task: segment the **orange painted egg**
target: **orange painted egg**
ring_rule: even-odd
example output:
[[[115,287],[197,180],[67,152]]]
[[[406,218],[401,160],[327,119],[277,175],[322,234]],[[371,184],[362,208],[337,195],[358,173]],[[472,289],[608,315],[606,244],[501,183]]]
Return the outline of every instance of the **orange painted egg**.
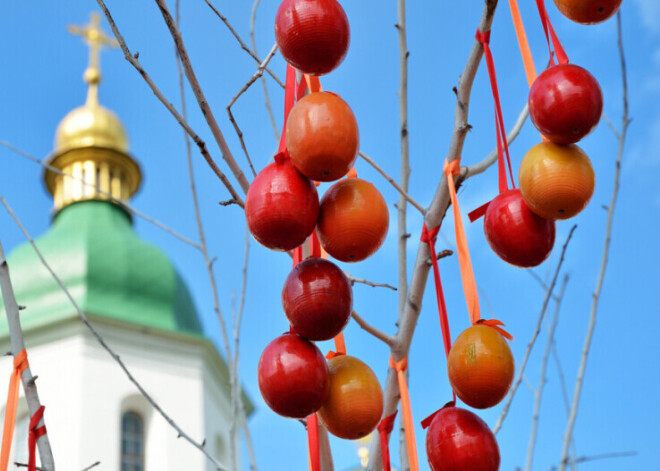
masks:
[[[492,407],[499,403],[506,395],[512,383],[514,372],[514,359],[506,339],[492,327],[481,325],[474,325],[461,333],[454,342],[451,348],[448,359],[448,374],[451,385],[459,398],[469,406],[480,409]]]
[[[329,432],[340,438],[354,440],[364,437],[373,431],[379,422],[383,411],[383,396],[381,387],[376,376],[370,367],[355,357],[344,355],[340,355],[328,361],[330,376],[330,391],[325,402],[318,412],[318,416]]]
[[[338,96],[329,92],[319,92],[305,96],[293,107],[288,118],[286,128],[286,141],[291,161],[300,172],[309,178],[318,181],[333,181],[345,176],[355,162],[359,148],[359,137],[357,121],[350,107]]]
[[[623,0],[554,0],[555,4],[561,13],[573,21],[584,24],[593,24],[602,22],[608,19],[616,13]]]
[[[375,253],[385,240],[389,224],[389,214],[385,200],[373,184],[358,178],[343,179],[336,183],[326,191],[321,200],[317,225],[317,231],[320,243],[328,254],[339,260],[346,262],[357,262],[365,259]]]
[[[573,217],[584,209],[593,195],[595,184],[595,175],[590,161],[586,154],[576,145],[560,145],[549,142],[544,142],[538,144],[530,149],[522,160],[519,171],[519,184],[522,195],[529,208],[535,213],[547,219],[567,219]]]

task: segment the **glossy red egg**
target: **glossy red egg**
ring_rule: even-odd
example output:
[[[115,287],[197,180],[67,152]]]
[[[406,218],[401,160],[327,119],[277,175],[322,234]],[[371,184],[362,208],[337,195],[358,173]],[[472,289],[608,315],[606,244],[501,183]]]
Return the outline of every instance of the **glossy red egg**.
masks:
[[[572,64],[561,64],[549,68],[539,75],[532,85],[529,95],[529,112],[531,120],[538,130],[551,141],[558,144],[569,144],[577,142],[590,133],[597,125],[601,117],[603,106],[603,100],[601,88],[595,78],[586,69]]]
[[[348,178],[336,183],[326,191],[321,200],[317,230],[319,241],[328,254],[339,260],[346,262],[357,262],[365,259],[375,253],[385,240],[389,225],[389,214],[385,200],[373,184],[358,178]]]
[[[329,432],[340,438],[354,440],[364,437],[373,431],[380,421],[383,410],[383,396],[381,387],[376,376],[369,366],[357,358],[346,355],[340,355],[328,361],[330,374],[330,391],[326,401],[318,412],[318,416]]]
[[[602,22],[606,20],[616,13],[623,0],[554,0],[555,4],[561,13],[573,21],[583,24],[593,24]]]
[[[308,258],[294,267],[287,278],[282,293],[282,303],[287,318],[297,334],[310,340],[318,341],[332,339],[342,331],[350,319],[353,301],[351,284],[343,271],[330,261],[319,258]]]
[[[286,127],[286,141],[291,161],[302,174],[316,181],[333,181],[345,176],[353,166],[359,152],[359,135],[357,121],[351,109],[345,101],[336,94],[328,92],[310,93],[298,101],[289,114]]]
[[[491,201],[487,209],[484,220],[484,230],[486,238],[490,246],[497,255],[505,261],[516,266],[526,268],[537,266],[547,259],[553,248],[555,239],[555,221],[543,218],[532,212],[527,205],[518,189],[513,189],[499,195]]]
[[[343,60],[347,53],[350,40],[350,31],[347,17],[341,5],[335,0],[283,0],[277,12],[275,19],[275,37],[281,53],[286,61],[301,72],[311,75],[324,75],[335,69]]]
[[[283,416],[293,418],[304,418],[316,412],[323,404],[328,396],[329,388],[329,370],[325,359],[315,344],[294,334],[287,333],[272,341],[264,350],[258,363],[258,382],[261,394],[268,406],[275,412]]]
[[[272,250],[287,251],[301,245],[314,229],[318,217],[319,205],[318,194],[313,182],[298,172],[288,159],[276,161],[265,167],[255,178],[248,191],[245,203],[245,211],[248,228],[254,237],[259,243]]]
[[[450,406],[444,408],[437,412],[428,429],[426,439],[426,448],[428,461],[432,471],[498,471],[500,462],[500,456],[497,442],[493,434],[485,422],[475,414],[465,409]]]

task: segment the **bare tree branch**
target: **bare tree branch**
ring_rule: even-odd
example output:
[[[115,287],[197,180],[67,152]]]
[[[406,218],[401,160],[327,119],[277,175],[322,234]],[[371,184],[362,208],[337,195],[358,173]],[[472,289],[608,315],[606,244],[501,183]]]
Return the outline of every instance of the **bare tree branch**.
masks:
[[[534,332],[528,344],[520,366],[518,370],[517,377],[509,393],[507,400],[493,429],[493,433],[497,434],[501,427],[507,415],[514,397],[520,384],[533,347],[541,329],[543,319],[549,302],[552,296],[557,279],[563,263],[568,245],[577,226],[575,224],[570,230],[566,240],[562,248],[561,254],[555,270],[554,275],[546,293]]]
[[[131,53],[126,44],[103,0],[97,0],[98,5],[103,11],[117,41],[124,54],[125,59],[134,67],[143,78],[155,95],[183,128],[198,147],[202,155],[211,169],[222,182],[239,206],[244,207],[244,202],[226,176],[219,168],[209,153],[205,143],[186,122],[167,99],[163,95],[139,62],[136,56]]]
[[[84,468],[82,471],[88,471],[94,468],[95,467],[100,465],[102,463],[99,461],[97,461]]]
[[[391,347],[394,341],[393,337],[381,331],[370,324],[363,318],[354,310],[353,310],[351,315],[358,325],[364,330],[383,342],[387,345]]]
[[[160,10],[167,27],[174,41],[187,78],[201,110],[221,152],[224,159],[243,191],[247,193],[250,185],[242,170],[234,158],[227,144],[206,98],[197,79],[195,74],[181,35],[174,21],[164,0],[155,0]],[[100,2],[103,0],[96,0]]]
[[[115,197],[111,194],[95,187],[96,185],[87,181],[80,176],[77,176],[54,167],[2,140],[0,140],[0,145],[4,146],[21,156],[31,161],[36,163],[52,172],[83,183],[86,186],[90,186],[94,187],[97,193],[114,202],[132,214],[152,224],[168,233],[183,242],[197,249],[201,249],[199,244],[184,236],[157,220],[143,213],[129,205],[128,203]]]
[[[559,313],[569,276],[565,275],[556,301],[555,310],[548,333],[548,339],[542,360],[540,370],[540,375],[539,384],[535,393],[535,403],[533,412],[532,423],[528,447],[525,471],[531,471],[537,434],[543,390],[547,381],[546,374],[548,361],[554,340],[554,335],[558,321]]]
[[[275,119],[270,100],[266,79],[262,76],[260,80],[262,84],[266,108],[271,122],[276,142],[279,142],[280,138],[279,130]],[[258,59],[258,53],[255,32],[256,15],[260,0],[255,0],[253,4],[250,21],[250,34],[252,49],[255,55]]]
[[[630,123],[628,101],[627,72],[623,45],[621,21],[621,14],[620,9],[617,13],[617,26],[618,46],[622,77],[622,93],[623,107],[621,131],[618,137],[618,150],[615,164],[616,168],[611,199],[608,208],[608,214],[601,266],[592,299],[591,313],[578,371],[571,409],[565,434],[561,458],[559,467],[559,471],[564,471],[569,460],[569,446],[571,442],[573,429],[576,421],[581,392],[596,321],[599,300],[605,276],[609,257],[614,212],[617,200],[620,182],[621,164],[627,131]]]
[[[360,278],[355,277],[349,273],[344,270],[344,273],[352,284],[357,283],[364,284],[371,287],[381,287],[390,289],[395,291],[398,289],[393,286],[386,283],[382,283],[372,282],[368,280]]]
[[[85,314],[81,309],[69,291],[55,272],[45,259],[33,239],[4,198],[0,195],[0,201],[5,207],[7,211],[15,222],[30,244],[43,265],[48,271],[67,297],[78,314],[82,321],[98,342],[114,360],[124,372],[131,383],[133,383],[142,395],[177,433],[182,438],[201,451],[214,465],[217,471],[228,471],[228,469],[206,450],[203,443],[198,443],[187,434],[160,406],[144,388],[133,376],[125,364],[121,359],[111,348],[93,326]]]
[[[638,452],[634,451],[629,451],[625,452],[616,452],[590,456],[583,456],[576,459],[575,462],[579,463],[598,460],[615,458],[636,456]],[[557,471],[557,467],[553,466],[549,471]]]
[[[368,163],[384,177],[400,194],[400,196],[412,205],[423,215],[424,215],[426,211],[421,204],[417,202],[407,193],[407,189],[402,188],[400,185],[379,166],[375,162],[375,161],[361,151],[357,154],[364,160]],[[400,203],[396,206],[399,207]]]
[[[274,44],[266,58],[264,60],[260,65],[258,69],[255,73],[234,97],[226,107],[230,120],[233,125],[247,159],[250,168],[254,176],[256,176],[256,172],[253,165],[243,138],[243,134],[238,125],[231,111],[231,108],[242,94],[258,79],[263,76],[263,72],[265,68],[277,51],[277,44]]]
[[[248,48],[248,47],[228,21],[212,4],[209,0],[205,0],[206,3],[221,20],[227,27],[235,38],[239,43],[242,49],[250,55],[255,61],[258,65],[262,62],[256,54],[256,47],[254,52]],[[285,88],[284,84],[270,69],[266,68],[266,72],[276,81],[281,88]],[[253,7],[253,15],[256,15],[256,7]]]
[[[0,288],[4,304],[10,336],[11,350],[11,355],[15,358],[25,347],[19,312],[19,307],[16,301],[10,276],[8,264],[0,242]],[[40,401],[35,379],[32,375],[29,363],[20,375],[30,416],[34,415],[42,405]],[[44,434],[37,440],[37,444],[43,468],[47,471],[55,471],[55,465],[49,440],[48,434]],[[46,426],[44,417],[39,422],[39,426]],[[0,195],[0,200],[5,201]]]
[[[420,241],[409,287],[404,313],[399,323],[399,327],[391,353],[395,360],[399,360],[407,356],[420,312],[430,266],[426,263],[431,254],[427,243]],[[483,54],[482,45],[475,41],[456,89],[457,101],[455,112],[454,127],[447,157],[449,162],[460,159],[465,138],[469,127],[467,123],[470,95],[474,78]],[[430,206],[425,215],[426,228],[433,229],[440,225],[450,202],[447,180],[443,173]],[[387,417],[396,411],[399,400],[399,393],[396,372],[389,368],[385,385],[383,417]],[[482,32],[489,31],[498,0],[485,0],[479,27]],[[368,469],[372,471],[378,470],[382,467],[379,436],[375,436],[372,442]],[[455,180],[459,183],[463,181],[460,176]]]

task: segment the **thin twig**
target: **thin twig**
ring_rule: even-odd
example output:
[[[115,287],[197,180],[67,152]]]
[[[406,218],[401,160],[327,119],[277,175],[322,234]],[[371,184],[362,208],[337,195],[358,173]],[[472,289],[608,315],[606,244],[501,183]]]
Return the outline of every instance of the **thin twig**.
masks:
[[[101,463],[100,461],[96,461],[96,462],[84,468],[82,471],[88,471],[94,468],[95,467],[100,465]]]
[[[187,434],[181,428],[160,406],[144,388],[133,376],[118,354],[115,353],[99,333],[92,325],[87,316],[81,309],[76,301],[59,277],[48,263],[39,249],[33,239],[4,198],[0,195],[0,201],[4,206],[9,214],[15,222],[30,244],[43,265],[48,271],[67,297],[78,314],[82,321],[98,342],[107,352],[120,367],[124,372],[131,383],[133,383],[142,395],[178,434],[178,436],[182,438],[201,451],[214,465],[217,471],[228,471],[228,469],[206,450],[203,443],[198,443]]]
[[[205,0],[207,4],[226,26],[230,31],[235,38],[239,43],[242,49],[250,55],[254,59],[257,64],[261,63],[261,59],[251,50],[248,47],[228,21],[226,17],[225,17],[213,6],[209,0]],[[280,80],[278,76],[271,71],[270,69],[266,68],[266,72],[277,82],[280,87],[284,89],[285,87],[284,83]],[[256,10],[256,7],[253,7],[253,15]]]
[[[420,240],[410,283],[404,312],[390,352],[396,361],[407,357],[417,324],[430,268],[426,262],[430,256],[428,244]],[[449,162],[460,159],[466,135],[469,128],[467,121],[471,89],[480,62],[483,55],[483,49],[478,41],[474,41],[456,90],[457,96],[453,131],[449,149],[446,155]],[[447,180],[443,173],[440,179],[430,206],[424,217],[427,228],[432,229],[440,226],[450,202]],[[393,414],[399,404],[399,391],[396,372],[390,367],[385,383],[383,417]],[[498,0],[484,0],[484,6],[478,28],[483,32],[490,30]],[[375,436],[372,442],[370,453],[370,461],[367,469],[374,471],[382,468],[379,437]],[[460,177],[455,180],[459,183],[463,181]]]
[[[570,275],[564,275],[563,281],[559,292],[555,306],[555,310],[548,333],[548,339],[541,363],[539,384],[535,393],[535,401],[532,419],[532,423],[528,447],[525,471],[531,471],[538,428],[538,424],[540,415],[540,410],[543,392],[544,387],[547,381],[546,377],[547,365],[554,340],[554,336],[558,320],[561,304]]]
[[[603,111],[602,116],[606,123],[617,139],[620,139],[620,134],[619,132],[614,125],[605,111]]]
[[[226,107],[229,118],[235,130],[247,159],[250,168],[254,176],[256,176],[256,172],[248,152],[245,142],[243,138],[243,134],[236,121],[231,111],[231,108],[242,94],[247,91],[252,84],[262,76],[265,68],[277,51],[277,44],[275,43],[268,54],[255,73],[234,97]]]
[[[360,278],[355,277],[349,273],[345,271],[344,273],[352,284],[357,283],[364,284],[371,287],[380,287],[387,288],[392,290],[397,291],[397,288],[393,286],[386,283],[382,283],[372,282],[368,280]]]
[[[461,171],[465,178],[482,173],[497,161],[497,149],[494,149],[481,161],[475,164],[462,168]],[[515,141],[527,119],[529,114],[528,105],[526,102],[517,119],[513,126],[507,135],[507,144],[510,145]]]
[[[608,214],[601,265],[592,299],[591,313],[578,371],[570,414],[564,436],[564,442],[558,471],[564,471],[569,460],[569,446],[571,442],[573,429],[576,421],[582,387],[591,344],[595,327],[599,301],[608,263],[612,231],[613,219],[620,183],[621,164],[628,127],[630,123],[629,119],[627,75],[622,33],[620,9],[617,13],[617,26],[618,46],[622,77],[622,93],[623,107],[621,131],[618,140],[618,150],[615,164],[616,168],[611,199],[608,208]]]
[[[570,230],[566,240],[562,248],[561,254],[555,270],[554,275],[546,293],[534,332],[528,344],[520,366],[518,370],[517,377],[509,393],[507,400],[493,429],[495,435],[500,430],[508,412],[521,381],[532,350],[536,340],[541,330],[543,319],[549,302],[552,296],[557,280],[560,271],[564,260],[567,248],[577,225],[574,225]]]
[[[183,242],[199,250],[201,245],[184,236],[157,220],[149,216],[134,208],[124,201],[115,197],[111,194],[97,188],[95,184],[87,181],[83,178],[61,170],[48,164],[41,160],[0,139],[0,145],[4,146],[21,156],[40,165],[44,168],[52,172],[83,183],[86,186],[94,187],[97,193],[117,204],[130,213],[152,224],[168,233]]]
[[[264,95],[265,104],[272,126],[276,142],[279,142],[280,136],[278,128],[273,111],[270,100],[266,78],[262,76],[260,80],[261,82]],[[250,35],[253,54],[258,58],[258,53],[255,32],[256,15],[260,0],[255,0],[253,4],[250,21]]]
[[[97,0],[98,5],[102,9],[126,59],[137,71],[143,78],[154,94],[183,128],[197,146],[208,165],[216,175],[222,182],[239,206],[244,207],[244,203],[225,174],[219,168],[211,156],[207,148],[206,144],[188,124],[176,110],[174,107],[163,95],[137,59],[128,48],[112,17],[103,0]]]
[[[207,100],[197,79],[181,35],[174,21],[164,0],[154,0],[159,8],[174,42],[184,69],[186,77],[196,98],[201,111],[216,142],[221,151],[223,158],[242,189],[246,194],[250,186],[248,181],[229,148]]]
[[[424,215],[426,211],[421,204],[420,204],[415,200],[390,176],[368,156],[361,151],[357,154],[368,163],[390,183],[400,194],[404,199],[412,205],[423,215]]]
[[[0,288],[3,300],[10,335],[11,355],[15,358],[25,347],[23,332],[21,325],[18,305],[16,301],[10,276],[9,267],[1,243],[0,244]],[[39,396],[35,379],[28,364],[21,374],[21,378],[30,416],[34,415],[42,405]],[[48,471],[55,471],[55,466],[48,435],[44,434],[37,441],[39,453],[44,469]],[[39,426],[45,426],[45,417],[39,421]]]
[[[588,456],[583,456],[576,459],[575,462],[578,463],[606,459],[627,457],[636,456],[638,453],[635,451],[629,451],[625,452],[615,452],[602,454],[598,455]],[[548,471],[557,471],[557,467],[553,467]]]
[[[390,347],[392,346],[394,341],[393,337],[381,331],[375,327],[370,324],[356,312],[353,310],[351,316],[361,328],[376,338],[380,340]]]

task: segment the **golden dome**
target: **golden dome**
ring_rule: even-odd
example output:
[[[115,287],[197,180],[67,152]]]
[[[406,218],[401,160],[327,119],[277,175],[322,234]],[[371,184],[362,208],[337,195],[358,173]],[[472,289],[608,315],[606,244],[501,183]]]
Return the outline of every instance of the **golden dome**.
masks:
[[[129,148],[127,134],[122,124],[116,114],[102,106],[93,102],[77,108],[68,113],[58,126],[56,131],[54,147],[54,153],[62,153],[71,149],[93,147],[111,149],[120,152],[127,153]]]
[[[125,129],[118,117],[111,111],[98,103],[98,87],[101,81],[99,53],[103,46],[117,46],[116,42],[102,32],[99,27],[100,17],[93,13],[91,24],[82,27],[72,26],[68,28],[72,34],[80,35],[90,48],[90,56],[89,65],[82,77],[89,86],[86,103],[68,113],[57,127],[53,152],[47,161],[51,169],[46,170],[44,176],[47,188],[54,197],[55,210],[59,210],[73,202],[88,200],[109,200],[120,203],[128,201],[139,188],[141,177],[141,173],[138,165],[129,154],[129,144]]]

